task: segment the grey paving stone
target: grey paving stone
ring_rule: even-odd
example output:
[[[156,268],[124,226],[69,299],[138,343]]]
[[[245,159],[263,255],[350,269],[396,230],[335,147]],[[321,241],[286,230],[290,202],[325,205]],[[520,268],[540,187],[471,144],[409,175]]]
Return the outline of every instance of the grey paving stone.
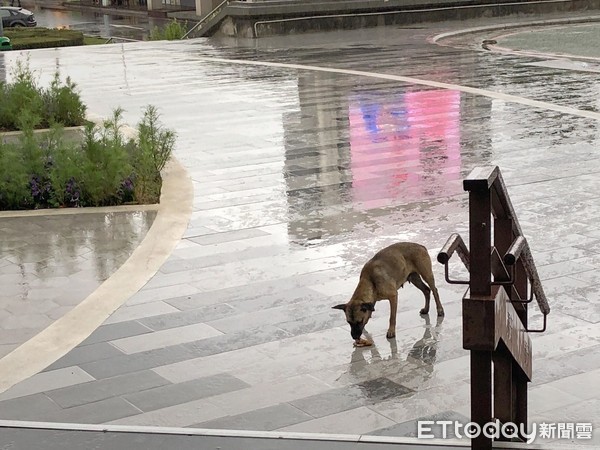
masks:
[[[51,414],[47,417],[40,419],[45,421],[71,423],[79,423],[100,424],[108,421],[139,414],[140,411],[129,403],[121,398],[110,398],[104,400],[61,410],[58,414]]]
[[[46,372],[41,372],[21,382],[0,394],[0,400],[5,400],[43,392],[83,383],[95,380],[94,378],[77,366],[73,366]]]
[[[103,342],[93,344],[75,348],[54,363],[47,367],[44,371],[55,370],[61,368],[79,365],[94,361],[98,362],[102,360],[117,357],[124,354],[121,351],[108,343]]]
[[[133,354],[195,341],[205,339],[223,334],[222,332],[209,325],[202,323],[196,323],[179,327],[156,331],[148,335],[140,335],[111,341],[111,344],[118,348],[127,354]]]
[[[326,311],[320,313],[307,315],[298,319],[298,320],[280,323],[277,324],[278,327],[284,330],[293,336],[296,336],[309,333],[346,325],[347,325],[344,315],[337,311]],[[335,305],[337,302],[331,302],[331,305]]]
[[[454,411],[445,411],[398,424],[394,426],[375,431],[368,434],[383,436],[393,436],[414,437],[418,437],[418,421],[449,421],[458,422],[464,425],[470,422],[470,419]],[[440,439],[444,438],[444,431],[442,425],[431,425],[431,431],[427,434],[431,434]],[[448,426],[446,437],[449,438],[456,438],[453,426]]]
[[[290,402],[291,405],[307,413],[316,418],[323,417],[343,411],[405,395],[414,391],[406,387],[385,378],[378,378],[342,388],[335,389],[313,396],[297,400]]]
[[[81,364],[81,368],[97,379],[108,378],[128,373],[140,371],[193,358],[202,355],[197,355],[183,345],[177,345],[159,349],[136,353],[131,355],[121,354],[102,360],[91,360],[91,362]]]
[[[272,246],[252,247],[248,249],[236,252],[220,253],[213,254],[209,257],[202,256],[197,258],[175,259],[171,259],[161,267],[160,271],[164,273],[174,273],[180,271],[199,269],[214,266],[218,266],[235,261],[250,260],[256,258],[263,258],[269,256],[275,256],[287,253],[287,246],[277,245],[279,246]]]
[[[133,320],[131,321],[127,321],[111,324],[103,325],[99,327],[86,339],[79,345],[81,346],[93,344],[101,342],[105,342],[121,338],[145,334],[151,332],[151,329],[143,325],[138,321]]]
[[[192,427],[205,428],[226,429],[247,430],[259,430],[270,431],[312,419],[313,417],[286,403],[281,404],[256,410],[248,413],[225,417],[218,419],[193,425]]]
[[[60,407],[45,395],[41,393],[37,393],[23,397],[0,401],[0,419],[11,420],[37,421],[44,420],[52,420],[53,417],[57,417],[60,412]]]
[[[172,384],[128,395],[123,398],[144,412],[150,411],[224,393],[230,392],[242,389],[250,385],[228,374],[220,374],[176,384]]]
[[[139,320],[140,323],[153,330],[157,331],[199,323],[205,323],[214,320],[220,319],[236,313],[236,310],[231,306],[227,304],[215,304],[184,311],[153,316],[148,318]]]
[[[161,377],[153,371],[148,370],[137,372],[85,383],[54,390],[46,391],[45,394],[63,408],[67,408],[90,403],[135,392],[142,392],[146,390],[169,384],[169,381]]]
[[[199,237],[191,237],[190,240],[199,244],[205,245],[209,245],[238,240],[248,239],[256,237],[268,236],[267,232],[255,228],[251,229],[239,230],[204,235]]]
[[[282,339],[286,337],[290,337],[290,334],[280,328],[270,325],[266,325],[259,328],[244,330],[198,341],[181,345],[186,349],[197,356],[207,356],[253,346]]]

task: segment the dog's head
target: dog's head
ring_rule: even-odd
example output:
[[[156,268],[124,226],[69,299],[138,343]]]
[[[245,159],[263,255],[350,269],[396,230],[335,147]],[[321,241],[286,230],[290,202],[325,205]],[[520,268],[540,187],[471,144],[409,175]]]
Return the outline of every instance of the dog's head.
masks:
[[[345,304],[340,304],[333,307],[333,309],[339,309],[345,311],[346,319],[351,328],[351,337],[356,340],[360,338],[366,325],[375,309],[373,303],[351,301]]]

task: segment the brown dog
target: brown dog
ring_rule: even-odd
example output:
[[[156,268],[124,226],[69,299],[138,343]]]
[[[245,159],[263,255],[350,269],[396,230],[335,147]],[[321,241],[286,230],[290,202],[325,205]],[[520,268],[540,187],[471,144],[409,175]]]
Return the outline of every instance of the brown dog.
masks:
[[[432,263],[426,248],[420,244],[404,242],[394,244],[381,250],[370,260],[366,263],[361,272],[359,282],[349,302],[345,304],[335,305],[333,309],[342,309],[351,328],[351,336],[355,341],[355,345],[371,345],[371,343],[360,339],[364,329],[374,310],[375,302],[385,299],[390,300],[390,317],[387,338],[395,337],[398,289],[407,281],[413,284],[422,291],[425,297],[425,305],[419,314],[428,314],[430,303],[430,294],[432,290],[435,299],[438,316],[444,316],[444,310],[438,295],[432,270]]]

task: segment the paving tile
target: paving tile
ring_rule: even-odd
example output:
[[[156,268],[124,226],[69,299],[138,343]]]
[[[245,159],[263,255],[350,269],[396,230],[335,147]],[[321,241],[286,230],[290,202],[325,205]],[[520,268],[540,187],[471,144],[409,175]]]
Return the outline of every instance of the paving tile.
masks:
[[[258,229],[247,229],[245,230],[241,230],[219,233],[215,233],[198,237],[189,238],[191,241],[203,245],[208,245],[237,240],[242,240],[257,237],[267,236],[267,233]]]
[[[46,396],[41,393],[36,393],[28,396],[0,401],[0,419],[9,420],[37,421],[48,420],[53,420],[60,412],[60,407]]]
[[[112,420],[139,414],[139,410],[121,398],[109,398],[109,399],[61,410],[58,414],[53,414],[46,418],[42,418],[42,420],[69,423],[81,423],[100,424]]]
[[[244,430],[251,430],[270,431],[302,422],[313,419],[313,417],[288,404],[284,403],[282,404],[256,410],[243,414],[231,416],[227,416],[222,418],[196,424],[191,426],[201,428],[227,429]]]
[[[369,433],[374,435],[385,436],[418,437],[418,421],[448,421],[460,423],[464,425],[470,422],[469,418],[461,414],[454,411],[444,411],[430,416],[421,417],[416,419],[398,424]],[[439,439],[458,439],[454,432],[454,427],[450,426],[444,429],[441,425],[432,425],[430,431],[427,431],[427,435],[432,435]]]
[[[316,418],[322,417],[343,411],[378,402],[382,402],[391,398],[403,396],[412,392],[412,390],[391,381],[385,378],[378,378],[342,388],[324,392],[314,396],[297,400],[290,402],[291,405],[307,413]]]
[[[272,361],[267,355],[262,352],[255,350],[255,346],[216,354],[210,356],[191,359],[175,363],[154,368],[155,372],[173,383],[179,383],[190,380],[225,372],[235,372],[239,376],[245,372],[246,368],[254,367],[262,361]]]
[[[393,421],[365,407],[361,407],[345,411],[339,413],[281,428],[281,431],[294,432],[318,432],[321,430],[328,430],[329,433],[336,434],[350,434],[354,435],[365,434],[381,428],[389,427],[395,424]]]
[[[181,345],[191,353],[197,356],[207,356],[216,354],[254,346],[267,342],[275,341],[289,336],[288,333],[272,325],[265,325],[259,328],[248,329],[236,332],[184,344]]]
[[[167,329],[153,332],[149,334],[139,335],[111,341],[112,344],[126,354],[130,354],[142,352],[195,341],[221,335],[221,332],[208,325],[201,323],[196,324]]]
[[[66,367],[74,366],[96,361],[97,362],[102,360],[120,356],[124,353],[108,343],[102,342],[75,348],[54,363],[47,367],[44,371],[50,371]]]
[[[151,411],[198,399],[209,397],[242,389],[249,386],[240,380],[228,374],[219,374],[216,375],[197,379],[176,384],[172,384],[143,391],[125,396],[126,400],[141,410],[145,412]]]
[[[169,382],[152,371],[143,371],[80,384],[59,389],[45,391],[46,395],[63,408],[69,408],[94,402],[135,392],[142,392],[146,390],[169,384]]]
[[[7,400],[13,398],[21,397],[64,387],[77,385],[95,380],[94,378],[77,366],[72,366],[46,372],[42,372],[35,375],[22,381],[0,395],[0,400]]]
[[[158,315],[139,320],[140,323],[151,329],[156,331],[200,323],[205,323],[235,314],[236,310],[232,306],[225,304],[215,304],[193,309],[172,313]]]
[[[123,353],[103,360],[93,360],[87,363],[81,364],[81,368],[97,379],[108,378],[124,374],[150,369],[164,365],[191,359],[198,356],[184,346],[184,344],[142,352],[131,355],[127,355]]]
[[[148,333],[152,331],[151,329],[137,321],[124,321],[119,323],[103,325],[99,327],[87,338],[79,345],[87,345],[114,340],[127,337],[140,335]]]
[[[200,421],[207,421],[226,416],[227,412],[222,408],[213,404],[209,401],[205,399],[201,399],[178,404],[174,406],[159,409],[152,411],[126,417],[113,419],[107,423],[119,425],[150,426],[181,427],[190,426]]]
[[[127,305],[131,306],[139,304],[150,303],[165,300],[173,297],[198,293],[200,290],[194,286],[185,283],[179,283],[175,280],[167,285],[155,287],[149,284],[144,288],[134,295],[128,300]],[[184,277],[187,272],[183,272]]]
[[[218,406],[231,415],[236,415],[271,406],[324,392],[330,389],[327,384],[309,375],[300,375],[292,377],[280,382],[274,383],[269,382],[252,386],[242,390],[215,396],[209,398],[211,404]]]
[[[156,315],[166,314],[179,311],[178,309],[162,301],[156,301],[158,302],[147,303],[129,306],[128,304],[122,306],[116,311],[105,321],[105,325],[149,317]]]

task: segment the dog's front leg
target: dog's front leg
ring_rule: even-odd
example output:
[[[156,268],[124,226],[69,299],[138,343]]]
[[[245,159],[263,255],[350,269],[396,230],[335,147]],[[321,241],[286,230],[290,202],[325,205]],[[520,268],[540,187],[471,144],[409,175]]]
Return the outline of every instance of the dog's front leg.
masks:
[[[394,338],[396,334],[395,332],[396,326],[397,304],[397,294],[393,294],[395,295],[390,295],[389,299],[390,303],[390,312],[389,327],[386,335],[387,339]]]

